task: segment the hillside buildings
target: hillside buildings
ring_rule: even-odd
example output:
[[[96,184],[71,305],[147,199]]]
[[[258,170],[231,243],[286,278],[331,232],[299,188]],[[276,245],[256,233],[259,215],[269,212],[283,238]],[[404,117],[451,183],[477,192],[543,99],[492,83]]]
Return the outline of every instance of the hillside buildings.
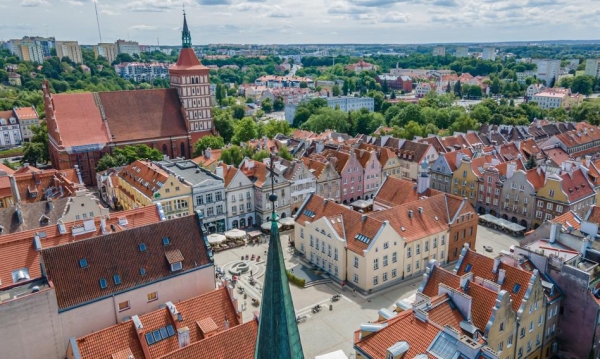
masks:
[[[98,45],[94,45],[93,48],[96,60],[100,56],[106,58],[109,64],[112,64],[116,59],[118,52],[117,45],[114,43],[99,43]]]
[[[600,68],[599,63],[600,65],[600,59],[586,59],[585,74],[589,76],[596,77],[600,77]]]
[[[83,60],[80,47],[77,41],[56,41],[55,45],[57,57],[61,59],[64,57],[68,57],[72,61],[77,64],[82,64]]]
[[[114,65],[115,72],[121,77],[127,79],[135,81],[150,81],[156,78],[164,79],[169,77],[169,65],[164,63],[140,63],[135,62],[131,63],[123,63]]]

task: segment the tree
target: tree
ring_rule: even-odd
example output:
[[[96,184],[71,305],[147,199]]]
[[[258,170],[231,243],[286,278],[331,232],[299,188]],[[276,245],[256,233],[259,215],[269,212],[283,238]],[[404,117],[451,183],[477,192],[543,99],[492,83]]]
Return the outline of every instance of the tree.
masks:
[[[356,111],[351,112],[350,116],[353,127],[350,133],[350,135],[354,136],[358,134],[365,134],[370,135],[378,128],[384,124],[384,117],[380,113],[370,112],[366,109],[363,109]]]
[[[311,111],[308,108],[304,107],[298,107],[294,116],[293,123],[294,128],[295,127],[300,127],[309,119],[311,115]]]
[[[233,118],[236,119],[241,120],[245,115],[245,110],[244,106],[239,105],[235,105],[231,107],[233,112],[232,113]]]
[[[388,87],[387,79],[384,79],[382,86],[382,92],[385,94],[387,94],[389,90],[389,85]]]
[[[452,92],[452,88],[450,82],[449,80],[446,88],[446,93],[450,93]]]
[[[244,159],[244,155],[241,147],[236,145],[232,145],[222,150],[220,160],[224,163],[235,166],[237,167],[242,161]]]
[[[97,164],[96,171],[99,172],[103,171],[107,169],[122,166],[127,164],[127,162],[124,156],[120,155],[114,156],[109,154],[105,154],[105,155],[101,157]]]
[[[23,156],[21,162],[24,163],[28,163],[32,165],[32,166],[36,166],[37,164],[42,162],[45,156],[45,149],[43,143],[35,142],[25,143],[23,152]]]
[[[224,111],[218,114],[213,117],[214,125],[216,130],[223,139],[226,144],[230,142],[234,132],[234,121],[231,115],[228,111]]]
[[[234,134],[232,140],[233,143],[237,144],[248,141],[257,137],[258,133],[258,129],[256,124],[254,120],[250,117],[246,117],[241,120],[235,125],[234,130]]]
[[[304,81],[300,83],[299,87],[302,88],[308,88],[308,83]]]
[[[343,84],[342,91],[345,96],[347,96],[348,95],[350,86],[349,81],[348,79],[345,79]]]
[[[373,98],[374,100],[374,111],[379,112],[381,111],[381,109],[385,96],[381,91],[369,91],[366,96]]]
[[[459,80],[455,83],[454,90],[455,95],[459,97],[459,98],[462,97],[462,88],[461,81]]]
[[[341,95],[341,91],[338,85],[336,83],[332,88],[332,95],[336,97]]]
[[[526,169],[529,170],[537,167],[536,158],[535,160],[535,155],[531,154],[525,165]]]
[[[351,128],[348,119],[348,114],[340,110],[337,110],[327,107],[318,110],[316,114],[311,115],[309,119],[303,124],[301,128],[312,131],[317,133],[321,133],[327,130],[333,130],[339,132],[346,133]]]
[[[137,145],[129,145],[122,148],[115,148],[112,155],[116,157],[123,156],[126,165],[132,163],[136,160],[141,159],[146,159],[152,161],[158,161],[163,159],[163,154],[159,150],[155,148],[151,148],[144,144]]]
[[[270,156],[270,151],[264,149],[255,153],[252,157],[252,159],[256,161],[261,162],[264,160],[262,159],[269,158]]]
[[[590,76],[576,76],[573,80],[571,87],[571,91],[575,93],[579,93],[588,96],[592,93],[593,89],[594,82],[594,78]]]
[[[288,147],[282,147],[278,152],[278,156],[284,159],[291,161],[294,159],[292,155],[287,148]]]
[[[492,116],[492,114],[488,107],[482,106],[475,106],[471,112],[470,111],[470,116],[476,120],[481,123],[488,123]]]
[[[273,119],[264,124],[261,125],[263,134],[264,135],[272,139],[274,137],[278,134],[288,135],[291,134],[292,130],[288,122],[284,120],[277,120]]]
[[[273,111],[273,104],[270,98],[266,98],[266,99],[262,101],[261,106],[262,110],[266,113],[269,113]]]
[[[273,110],[276,111],[280,111],[284,110],[285,106],[285,104],[283,98],[280,96],[278,96],[275,100],[273,104]]]
[[[479,123],[474,119],[465,114],[464,115],[458,118],[451,126],[451,130],[454,132],[461,132],[465,133],[469,131],[470,130],[477,130],[479,127]]]
[[[223,138],[219,136],[208,135],[199,139],[194,145],[194,151],[193,156],[196,157],[202,155],[206,149],[210,148],[211,149],[218,149],[224,147],[225,143]]]
[[[390,97],[390,99],[396,99],[396,92],[394,91],[392,91]]]

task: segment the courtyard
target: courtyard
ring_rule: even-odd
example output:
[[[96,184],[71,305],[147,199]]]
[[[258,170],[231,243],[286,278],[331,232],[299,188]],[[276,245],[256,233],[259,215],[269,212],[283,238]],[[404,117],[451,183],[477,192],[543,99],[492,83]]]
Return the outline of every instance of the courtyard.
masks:
[[[365,297],[347,288],[343,289],[338,285],[329,283],[303,288],[290,284],[296,316],[306,316],[306,320],[298,324],[305,357],[310,358],[341,349],[350,358],[354,358],[353,341],[355,331],[364,323],[377,320],[379,309],[384,308],[393,310],[397,301],[411,297],[416,293],[422,279],[421,274],[392,287],[374,293]],[[241,256],[260,256],[260,262],[248,261],[249,270],[240,277],[235,290],[243,317],[244,322],[252,320],[254,312],[260,307],[252,306],[252,299],[261,299],[264,273],[265,269],[264,264],[268,244],[264,240],[260,243],[252,244],[220,252],[215,254],[215,265],[225,270],[227,276],[232,277],[228,270],[241,261]],[[483,226],[478,226],[476,251],[495,258],[502,250],[508,250],[510,246],[519,244],[519,239]],[[282,232],[281,240],[286,268],[290,269],[303,263],[288,247],[288,236],[294,231]],[[311,309],[318,304],[322,306],[322,310],[314,314]],[[330,301],[334,294],[341,294],[341,298],[335,302]],[[250,270],[257,283],[250,285]],[[237,290],[240,286],[244,288],[247,298]],[[493,247],[491,252],[485,251],[483,246]],[[453,269],[453,263],[446,268]]]

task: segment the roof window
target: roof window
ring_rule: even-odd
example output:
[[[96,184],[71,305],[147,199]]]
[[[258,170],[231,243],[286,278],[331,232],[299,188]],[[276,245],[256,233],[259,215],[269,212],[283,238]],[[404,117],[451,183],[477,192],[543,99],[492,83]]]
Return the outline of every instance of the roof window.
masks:
[[[139,246],[139,250],[142,252],[146,251],[147,248],[146,247],[145,243],[140,243]]]
[[[140,273],[142,276],[146,275],[146,271],[145,268],[140,268]]]
[[[466,269],[465,267],[465,272],[468,273],[470,272],[472,268],[472,264],[467,264]]]
[[[515,284],[513,288],[513,293],[517,294],[519,291],[521,287],[520,284],[516,283]]]
[[[79,265],[81,268],[85,268],[88,267],[88,263],[86,258],[83,258],[79,260]]]
[[[114,277],[113,277],[115,285],[117,285],[121,284],[121,280],[120,275],[116,274],[118,275],[114,275]]]
[[[163,240],[163,245],[166,246],[170,244],[170,241],[168,237],[164,237]]]
[[[106,289],[107,287],[107,283],[106,279],[102,278],[99,281],[99,282],[101,289]]]

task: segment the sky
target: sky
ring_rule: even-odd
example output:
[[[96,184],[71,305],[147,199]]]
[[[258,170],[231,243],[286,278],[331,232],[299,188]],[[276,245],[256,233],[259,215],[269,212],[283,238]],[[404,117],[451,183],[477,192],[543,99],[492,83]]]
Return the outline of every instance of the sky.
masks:
[[[247,44],[344,43],[383,43],[394,44],[560,40],[566,39],[579,40],[600,39],[600,1],[594,0],[328,0],[96,0],[103,42],[113,42],[118,39],[129,39],[148,45],[177,45],[181,43],[182,9],[185,3],[193,44],[226,43]],[[87,45],[98,43],[99,39],[93,0],[0,0],[0,12],[3,16],[0,25],[0,40],[19,38],[26,35],[55,36],[57,40],[76,40]]]

